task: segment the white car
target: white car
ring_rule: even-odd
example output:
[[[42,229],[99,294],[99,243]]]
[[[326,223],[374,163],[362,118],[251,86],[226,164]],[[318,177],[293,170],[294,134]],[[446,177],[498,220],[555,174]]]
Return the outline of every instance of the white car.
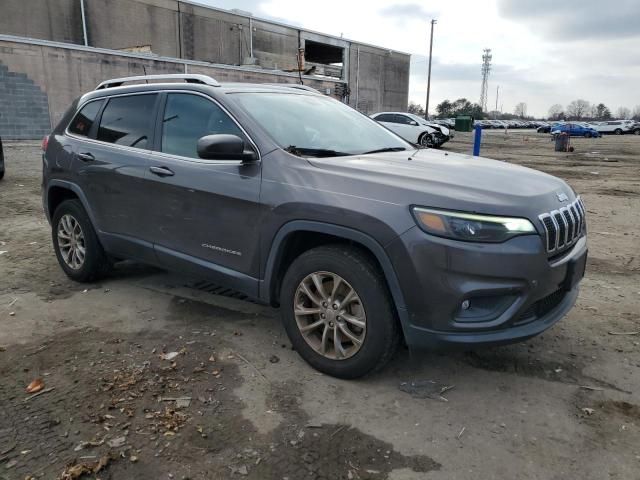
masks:
[[[409,142],[426,147],[437,148],[452,138],[453,134],[447,127],[430,122],[419,116],[410,113],[400,112],[380,112],[370,116],[380,123]]]
[[[619,135],[627,133],[632,133],[634,125],[634,121],[630,120],[615,120],[611,121],[596,122],[591,124],[590,126],[602,134],[614,134]]]

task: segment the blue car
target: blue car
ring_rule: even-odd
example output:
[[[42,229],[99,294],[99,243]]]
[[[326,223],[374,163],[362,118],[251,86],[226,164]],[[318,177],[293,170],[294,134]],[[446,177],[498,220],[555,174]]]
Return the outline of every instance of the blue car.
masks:
[[[599,137],[602,135],[598,131],[591,127],[585,124],[575,123],[565,123],[567,124],[555,125],[551,129],[551,134],[556,135],[560,133],[567,133],[571,136],[577,136],[589,138],[594,137]]]

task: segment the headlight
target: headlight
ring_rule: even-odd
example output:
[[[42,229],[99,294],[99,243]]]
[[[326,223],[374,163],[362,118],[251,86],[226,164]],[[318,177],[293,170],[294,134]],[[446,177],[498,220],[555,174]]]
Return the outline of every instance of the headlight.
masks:
[[[412,211],[419,227],[429,234],[452,239],[466,241],[499,243],[520,235],[537,234],[536,229],[528,219],[495,216],[445,211],[414,207]]]

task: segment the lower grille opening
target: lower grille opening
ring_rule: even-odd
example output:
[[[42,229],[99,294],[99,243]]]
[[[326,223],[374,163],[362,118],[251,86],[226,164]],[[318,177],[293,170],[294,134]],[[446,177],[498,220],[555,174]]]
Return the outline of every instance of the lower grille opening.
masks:
[[[539,300],[528,307],[525,311],[521,313],[515,321],[513,325],[521,325],[545,316],[559,305],[564,298],[567,292],[563,290],[557,290],[557,291]]]

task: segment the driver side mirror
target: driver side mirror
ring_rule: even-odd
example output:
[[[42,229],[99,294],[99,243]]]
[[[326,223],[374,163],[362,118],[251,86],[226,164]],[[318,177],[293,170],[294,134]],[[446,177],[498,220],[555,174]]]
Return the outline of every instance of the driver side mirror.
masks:
[[[199,139],[197,143],[197,152],[199,157],[203,159],[214,160],[240,160],[244,162],[254,161],[258,159],[257,153],[251,148],[247,148],[243,139],[236,135],[228,134],[214,134],[204,136]]]
[[[418,126],[418,122],[414,121],[412,121],[411,120],[410,125],[414,126]]]

